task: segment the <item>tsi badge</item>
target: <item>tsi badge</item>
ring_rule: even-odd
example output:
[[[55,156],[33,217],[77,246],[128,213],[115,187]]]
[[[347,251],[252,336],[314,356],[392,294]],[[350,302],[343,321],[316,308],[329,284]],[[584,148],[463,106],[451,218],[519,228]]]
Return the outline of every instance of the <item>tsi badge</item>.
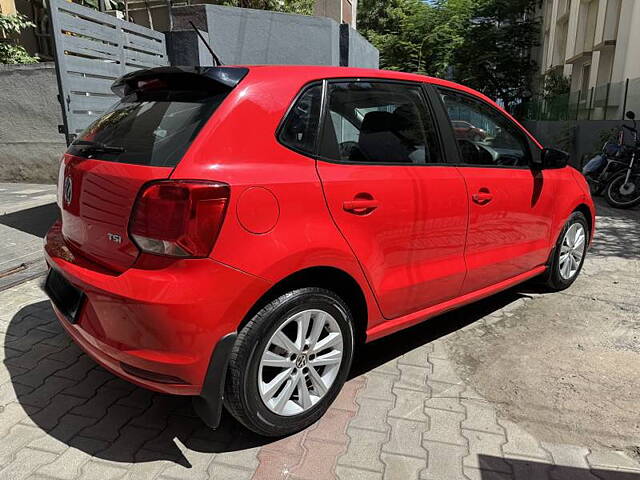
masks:
[[[121,235],[113,233],[107,233],[108,240],[109,240],[117,244],[121,244],[122,240],[122,239]]]

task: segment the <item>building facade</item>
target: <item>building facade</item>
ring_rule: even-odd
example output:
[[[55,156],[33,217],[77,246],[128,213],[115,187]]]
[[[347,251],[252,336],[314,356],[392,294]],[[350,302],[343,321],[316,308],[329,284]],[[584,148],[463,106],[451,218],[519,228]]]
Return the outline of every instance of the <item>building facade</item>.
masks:
[[[347,24],[356,29],[357,0],[316,0],[314,6],[314,15],[328,17],[333,19],[340,24]]]
[[[9,15],[16,13],[16,11],[15,4],[13,0],[0,0],[0,14]]]
[[[625,107],[632,107],[640,111],[640,28],[640,0],[544,0],[541,11],[542,35],[538,61],[542,75],[552,72],[562,73],[569,78],[572,101],[578,105],[578,111],[582,110],[595,118],[618,118]]]

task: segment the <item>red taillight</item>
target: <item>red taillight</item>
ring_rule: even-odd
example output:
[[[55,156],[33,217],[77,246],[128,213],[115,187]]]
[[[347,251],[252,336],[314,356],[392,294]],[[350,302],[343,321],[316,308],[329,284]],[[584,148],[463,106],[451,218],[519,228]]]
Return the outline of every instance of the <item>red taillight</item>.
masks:
[[[133,210],[129,231],[131,238],[142,251],[153,254],[186,257],[204,257],[208,256],[216,240],[224,219],[230,191],[228,184],[199,181],[161,181],[148,185],[139,195]]]

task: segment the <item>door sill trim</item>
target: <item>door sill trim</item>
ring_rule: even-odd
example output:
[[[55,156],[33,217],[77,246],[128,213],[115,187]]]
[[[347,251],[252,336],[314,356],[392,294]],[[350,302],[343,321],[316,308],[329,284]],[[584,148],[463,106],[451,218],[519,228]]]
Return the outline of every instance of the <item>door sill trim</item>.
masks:
[[[498,283],[494,285],[471,292],[464,295],[424,309],[385,322],[367,330],[367,342],[375,340],[403,329],[417,324],[432,317],[439,315],[462,306],[466,305],[504,290],[544,273],[547,268],[547,265],[541,265],[529,271]]]

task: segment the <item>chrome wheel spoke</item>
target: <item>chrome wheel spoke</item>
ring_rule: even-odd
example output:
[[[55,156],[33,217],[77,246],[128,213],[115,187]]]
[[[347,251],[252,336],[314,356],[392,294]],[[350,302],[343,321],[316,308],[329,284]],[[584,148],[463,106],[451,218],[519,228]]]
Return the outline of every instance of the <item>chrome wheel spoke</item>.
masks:
[[[309,378],[310,378],[315,391],[317,395],[322,396],[327,392],[327,387],[324,382],[322,378],[318,373],[314,366],[309,366]]]
[[[336,332],[332,332],[317,342],[312,351],[313,352],[319,352],[328,348],[336,346],[341,345],[342,341],[341,333]]]
[[[266,403],[270,401],[278,390],[290,377],[293,370],[294,369],[290,368],[282,371],[267,384],[260,385],[264,387],[261,391],[261,396],[263,400]]]
[[[304,312],[296,317],[297,329],[297,334],[295,343],[298,351],[302,351],[305,346],[305,342],[307,338],[308,331],[311,320],[311,312],[307,311],[308,312]]]
[[[312,401],[308,387],[306,378],[302,374],[298,380],[298,389],[299,401],[303,409],[305,410],[312,406]]]
[[[342,357],[342,352],[337,350],[333,350],[329,352],[320,356],[316,357],[312,360],[308,361],[310,365],[315,367],[325,365],[331,365],[340,364]]]
[[[283,349],[289,353],[299,352],[300,351],[295,343],[293,343],[285,333],[280,330],[274,335],[271,341],[274,344]]]
[[[299,372],[296,372],[293,376],[288,379],[286,384],[277,398],[273,407],[276,413],[282,413],[286,404],[290,401],[293,394],[295,390],[298,385],[299,377],[301,376]]]
[[[565,278],[569,278],[570,274],[570,270],[571,266],[569,258],[568,257],[561,269],[562,274]]]
[[[571,244],[572,248],[575,247],[576,242],[577,230],[574,225],[571,230],[572,231],[571,236]]]
[[[584,251],[580,249],[578,249],[573,252],[572,253],[573,257],[579,262],[582,258],[584,253]]]
[[[326,323],[326,315],[323,311],[315,316],[313,321],[313,325],[308,339],[308,347],[310,351],[313,351]]]
[[[274,367],[289,368],[294,366],[294,362],[287,357],[284,357],[270,351],[265,351],[265,352],[262,358],[262,365],[265,366]]]

